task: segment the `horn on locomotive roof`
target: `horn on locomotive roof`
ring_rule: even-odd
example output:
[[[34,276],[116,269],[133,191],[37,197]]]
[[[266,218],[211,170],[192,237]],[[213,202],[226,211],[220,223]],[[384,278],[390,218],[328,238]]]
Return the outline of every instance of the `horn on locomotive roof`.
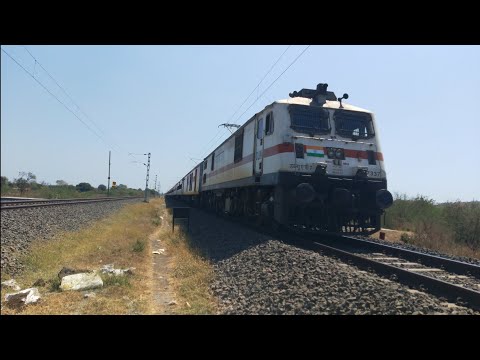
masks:
[[[342,103],[342,99],[348,99],[349,95],[346,93],[344,93],[342,97],[337,100],[340,102],[340,106],[338,107],[343,108]]]
[[[289,94],[290,97],[301,97],[313,99],[314,101],[322,104],[326,100],[333,101],[337,101],[337,96],[333,93],[335,92],[327,91],[328,84],[319,83],[315,90],[311,89],[306,89],[304,88],[299,91],[295,91]]]

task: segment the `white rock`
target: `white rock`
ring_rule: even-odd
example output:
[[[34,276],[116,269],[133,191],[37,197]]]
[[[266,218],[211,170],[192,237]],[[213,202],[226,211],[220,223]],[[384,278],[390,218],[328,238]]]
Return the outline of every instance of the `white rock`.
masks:
[[[17,291],[21,290],[21,288],[16,282],[14,279],[10,279],[10,280],[2,282],[1,285],[8,287],[13,288],[13,290]]]
[[[99,270],[103,273],[105,273],[117,276],[123,276],[127,273],[132,273],[133,270],[135,270],[135,268],[119,269],[115,269],[113,264],[107,264],[109,265],[105,265]]]
[[[114,264],[109,264],[102,266],[103,267],[99,270],[103,273],[110,273],[114,271]]]
[[[86,293],[85,295],[84,293],[84,298],[92,298],[96,297],[96,294],[94,293]]]
[[[10,304],[17,305],[35,303],[41,298],[40,294],[37,288],[28,288],[16,293],[7,294],[5,297],[5,301],[9,303]]]
[[[85,290],[97,288],[103,286],[103,282],[99,275],[95,273],[80,273],[63,277],[60,287],[63,291],[74,290]]]

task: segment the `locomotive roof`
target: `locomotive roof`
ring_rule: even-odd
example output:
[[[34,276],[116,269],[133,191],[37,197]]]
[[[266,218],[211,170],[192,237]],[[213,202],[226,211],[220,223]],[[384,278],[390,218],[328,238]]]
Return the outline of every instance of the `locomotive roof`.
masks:
[[[293,97],[295,98],[284,99],[275,101],[274,103],[288,104],[309,105],[312,103],[312,99],[308,98],[300,97]],[[364,112],[371,113],[371,111],[355,106],[349,104],[342,101],[342,107],[346,110],[359,111]],[[340,101],[332,101],[326,100],[325,104],[323,104],[323,107],[326,108],[338,109],[340,105]]]
[[[299,97],[296,97],[288,99],[277,100],[270,104],[260,111],[256,113],[250,118],[246,122],[219,145],[206,156],[205,159],[210,156],[213,152],[229,140],[235,136],[238,131],[240,131],[248,124],[259,114],[272,106],[277,103],[280,104],[292,104],[310,106],[313,100],[309,98]],[[355,106],[342,102],[342,108],[346,110],[357,111],[371,113],[371,111]],[[327,100],[322,106],[325,108],[336,109],[340,108],[340,101],[331,101]]]

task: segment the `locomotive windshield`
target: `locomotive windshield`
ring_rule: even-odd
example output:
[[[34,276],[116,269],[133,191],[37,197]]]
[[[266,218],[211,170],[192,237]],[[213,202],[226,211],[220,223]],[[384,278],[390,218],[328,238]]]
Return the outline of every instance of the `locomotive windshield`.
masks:
[[[347,137],[353,139],[366,139],[374,136],[374,132],[371,115],[367,113],[343,110],[337,110],[334,114],[335,125],[336,127],[336,133],[341,136]]]
[[[290,105],[289,109],[291,121],[291,128],[298,132],[310,134],[312,135],[317,134],[324,134],[330,132],[329,117],[328,111],[322,108],[299,105]]]

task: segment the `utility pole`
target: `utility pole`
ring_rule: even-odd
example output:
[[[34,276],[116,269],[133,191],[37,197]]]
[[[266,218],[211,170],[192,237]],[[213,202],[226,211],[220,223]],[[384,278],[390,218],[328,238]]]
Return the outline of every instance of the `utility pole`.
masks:
[[[155,189],[154,196],[156,199],[157,195],[156,197],[157,183],[157,175],[155,175],[155,182],[154,191]]]
[[[150,159],[151,153],[148,153],[147,173],[146,177],[146,181],[145,196],[144,202],[148,202],[147,197],[148,189],[149,175],[150,163]]]
[[[109,196],[110,180],[110,173],[111,157],[111,151],[109,151],[109,160],[108,177],[108,182],[107,197]]]

